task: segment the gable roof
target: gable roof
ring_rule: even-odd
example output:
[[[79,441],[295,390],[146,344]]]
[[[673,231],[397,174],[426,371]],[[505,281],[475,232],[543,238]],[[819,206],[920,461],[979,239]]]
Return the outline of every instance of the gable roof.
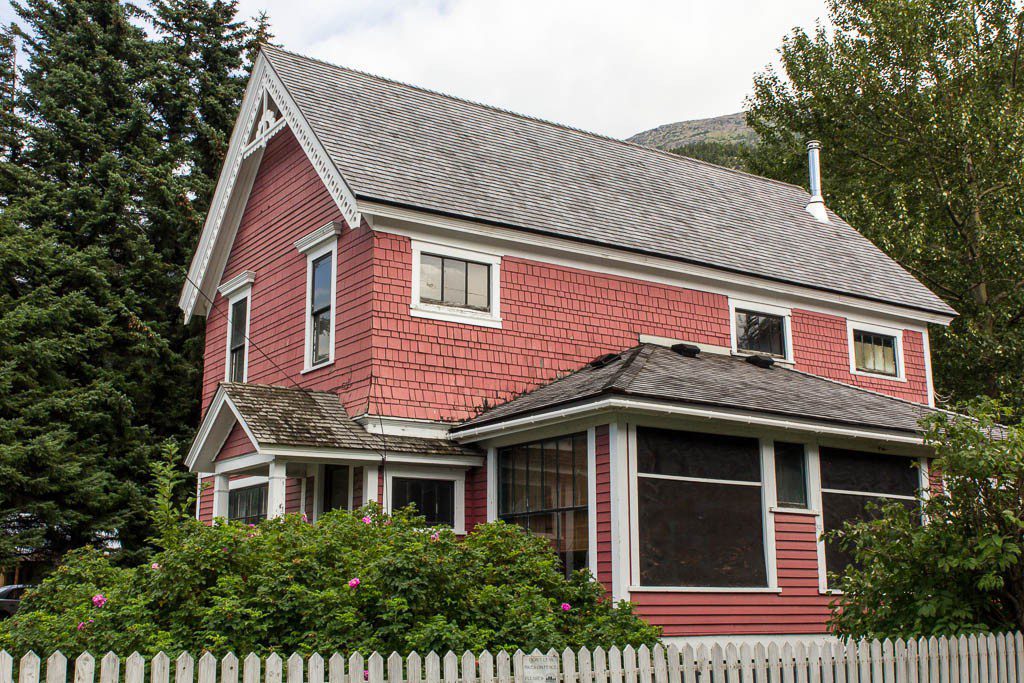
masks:
[[[359,72],[266,46],[261,51],[310,130],[357,199],[388,203],[682,261],[949,316],[956,312],[839,217],[830,212],[830,223],[820,223],[804,210],[810,197],[803,188],[505,111]]]
[[[186,461],[187,467],[192,468],[201,460],[207,465],[211,462],[236,423],[243,428],[259,453],[268,448],[287,448],[343,451],[348,452],[363,451],[379,456],[405,455],[428,458],[479,458],[483,454],[472,447],[461,445],[450,440],[377,434],[369,432],[348,415],[336,393],[278,386],[242,383],[222,383],[204,418]]]
[[[701,353],[696,357],[686,357],[666,347],[644,344],[625,351],[600,367],[590,364],[577,371],[485,412],[453,429],[453,436],[467,429],[543,412],[608,396],[627,396],[703,406],[743,410],[841,425],[919,434],[919,419],[936,412],[933,408],[886,396],[777,365],[761,369],[740,357]]]

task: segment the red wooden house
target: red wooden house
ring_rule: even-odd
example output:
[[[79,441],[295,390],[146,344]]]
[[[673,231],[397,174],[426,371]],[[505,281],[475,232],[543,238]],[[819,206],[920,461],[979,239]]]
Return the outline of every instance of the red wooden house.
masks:
[[[956,313],[823,204],[817,182],[817,148],[811,148],[812,196],[802,188],[645,148],[267,48],[257,59],[218,185],[180,302],[186,318],[207,317],[202,425],[186,462],[200,479],[199,517],[249,520],[301,511],[313,520],[324,511],[378,501],[387,510],[414,503],[430,520],[466,532],[485,520],[506,519],[549,537],[569,570],[588,567],[616,599],[628,599],[668,636],[823,633],[830,599],[826,572],[841,570],[847,558],[818,535],[864,513],[868,500],[910,500],[927,482],[927,456],[917,422],[933,405],[927,324],[947,324]]]

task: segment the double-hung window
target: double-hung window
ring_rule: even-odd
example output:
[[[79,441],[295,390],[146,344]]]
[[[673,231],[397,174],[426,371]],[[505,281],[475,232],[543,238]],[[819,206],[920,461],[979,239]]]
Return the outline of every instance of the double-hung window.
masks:
[[[764,513],[760,442],[755,438],[638,427],[636,432],[637,452],[638,559],[641,585],[647,587],[730,588],[767,588],[769,584],[765,546]]]
[[[912,458],[825,447],[820,448],[821,487],[824,533],[842,529],[845,523],[874,518],[887,503],[897,503],[912,509],[918,506],[917,494],[920,487],[920,471]],[[851,557],[836,540],[826,536],[825,545],[825,563],[828,574],[841,574],[851,562]]]
[[[588,548],[589,542],[587,440],[585,432],[572,435],[503,448],[498,451],[498,515],[500,519],[517,524],[551,541],[567,575],[588,566]]]
[[[332,222],[296,242],[295,247],[307,257],[307,280],[305,310],[304,372],[328,365],[334,361],[336,298],[337,235],[339,228]]]
[[[251,308],[251,288],[256,274],[251,271],[244,271],[224,283],[217,289],[227,300],[227,343],[225,363],[225,382],[246,382],[248,373],[249,335]]]

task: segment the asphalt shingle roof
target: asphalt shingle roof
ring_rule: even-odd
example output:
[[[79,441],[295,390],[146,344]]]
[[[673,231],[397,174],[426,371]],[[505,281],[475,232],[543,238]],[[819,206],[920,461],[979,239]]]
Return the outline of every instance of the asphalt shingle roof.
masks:
[[[770,368],[759,368],[739,357],[702,353],[692,359],[665,347],[644,344],[623,352],[614,360],[601,367],[588,366],[485,412],[455,428],[456,437],[459,430],[491,423],[609,395],[620,395],[708,406],[755,411],[761,413],[888,430],[919,433],[918,420],[937,411],[928,407],[853,387],[777,365]]]
[[[818,222],[804,210],[810,195],[802,188],[535,119],[329,64],[267,46],[263,53],[357,198],[396,204],[674,259],[943,314],[955,314],[951,308],[834,213],[829,224]]]
[[[261,446],[270,445],[315,447],[445,456],[481,456],[481,452],[471,447],[463,446],[448,440],[372,434],[348,416],[336,393],[257,384],[223,383],[222,387]]]

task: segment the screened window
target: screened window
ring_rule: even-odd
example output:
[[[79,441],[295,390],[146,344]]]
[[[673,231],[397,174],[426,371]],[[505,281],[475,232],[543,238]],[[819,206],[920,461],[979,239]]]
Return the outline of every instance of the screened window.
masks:
[[[918,505],[916,497],[920,485],[919,472],[911,458],[822,447],[820,453],[821,481],[824,533],[842,529],[845,523],[869,519],[878,516],[878,510],[868,510],[870,502],[881,508],[887,503],[894,502],[913,508]],[[826,568],[829,574],[841,574],[851,562],[852,557],[834,540],[826,537]]]
[[[244,382],[246,373],[246,332],[248,313],[248,297],[243,297],[231,305],[231,320],[229,346],[229,369],[228,380],[232,382]]]
[[[735,313],[736,337],[737,350],[783,358],[787,357],[787,342],[785,334],[785,320],[783,316],[738,309]]]
[[[424,516],[429,526],[442,525],[455,526],[455,482],[451,480],[442,480],[393,477],[392,482],[392,509],[400,509],[411,505],[415,507],[417,514]]]
[[[351,509],[350,498],[351,467],[347,465],[325,465],[324,470],[323,492],[322,507],[324,512],[337,509],[346,510]]]
[[[774,447],[777,504],[781,507],[797,508],[808,509],[808,493],[806,459],[804,445],[797,443],[775,442]]]
[[[310,365],[317,365],[330,360],[331,334],[331,299],[333,276],[333,254],[329,252],[313,260],[311,266],[310,318],[311,350]]]
[[[256,524],[267,517],[267,502],[268,486],[264,484],[229,491],[228,519],[235,521],[239,521],[245,524]]]
[[[853,337],[855,366],[858,371],[890,376],[898,376],[897,340],[895,336],[854,330]]]
[[[585,433],[573,435],[501,449],[498,453],[498,487],[499,493],[498,512],[501,519],[518,524],[551,540],[567,574],[588,566],[588,548],[589,542],[588,519],[587,442]]]
[[[763,506],[759,440],[752,438],[716,435],[641,427],[637,429],[638,512],[640,581],[645,586],[712,587],[764,587],[768,585],[763,526]]]
[[[485,311],[490,310],[490,265],[454,258],[423,253],[420,258],[420,302]]]

